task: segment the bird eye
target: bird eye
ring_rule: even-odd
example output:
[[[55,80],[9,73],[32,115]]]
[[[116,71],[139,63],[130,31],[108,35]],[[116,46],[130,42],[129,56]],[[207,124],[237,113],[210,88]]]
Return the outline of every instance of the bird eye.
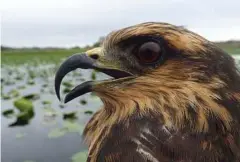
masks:
[[[137,58],[138,58],[140,62],[145,64],[152,63],[156,62],[160,57],[162,53],[162,52],[161,48],[159,44],[155,42],[147,42],[143,44],[142,44],[138,50],[137,54]]]

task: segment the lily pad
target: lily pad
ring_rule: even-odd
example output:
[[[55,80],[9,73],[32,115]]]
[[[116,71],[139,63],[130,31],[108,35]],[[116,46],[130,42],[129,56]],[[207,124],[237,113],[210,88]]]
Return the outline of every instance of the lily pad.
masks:
[[[74,71],[73,74],[73,76],[82,76],[82,74],[78,71]]]
[[[32,111],[33,109],[33,105],[31,101],[27,99],[23,98],[21,98],[15,101],[14,102],[14,106],[21,112]]]
[[[30,95],[26,95],[22,98],[24,98],[28,100],[32,100],[32,101],[40,99],[40,95],[38,94],[28,94]]]
[[[48,105],[51,104],[51,101],[50,101],[44,100],[46,101],[42,101],[43,106],[44,105]]]
[[[33,105],[31,101],[24,98],[21,98],[15,101],[14,102],[14,106],[21,112],[15,116],[17,116],[17,120],[13,123],[9,125],[10,127],[15,126],[23,126],[28,124],[30,120],[34,117],[35,113],[34,115]]]
[[[96,72],[94,70],[91,75],[91,79],[94,80],[96,80]]]
[[[55,138],[63,136],[67,133],[79,133],[81,134],[84,128],[84,127],[80,125],[76,122],[69,121],[65,121],[63,124],[63,127],[61,128],[56,128],[50,131],[48,135],[49,138]]]
[[[28,80],[27,84],[30,85],[34,85],[35,84],[34,80]]]
[[[27,88],[23,85],[21,86],[16,87],[19,89],[23,89]]]
[[[75,79],[81,81],[83,82],[87,80],[83,78],[78,78],[80,79]]]
[[[87,114],[93,114],[93,111],[89,110],[88,110],[83,113]]]
[[[44,107],[44,111],[45,115],[50,116],[54,116],[58,115],[58,114],[55,109],[54,109],[50,107]]]
[[[71,112],[69,113],[64,113],[63,115],[63,119],[66,120],[75,120],[79,117],[77,117],[77,112]]]
[[[68,87],[66,87],[65,89],[64,87],[63,93],[65,93],[65,94],[70,92],[72,90]]]
[[[60,108],[64,108],[66,106],[62,104],[59,105]]]
[[[29,70],[31,71],[28,71],[29,77],[32,79],[34,79],[36,76],[35,72],[33,70]]]
[[[25,137],[26,135],[26,133],[17,133],[16,136],[16,138],[20,139],[21,138]]]
[[[5,85],[14,85],[16,83],[13,81],[7,81],[6,80]]]
[[[88,152],[86,149],[85,151],[79,152],[75,154],[71,157],[72,162],[83,162],[87,161],[88,153]]]
[[[83,99],[81,101],[80,99],[80,103],[83,105],[86,105],[87,103],[87,101]]]
[[[42,87],[46,88],[47,86],[48,88],[48,84],[43,84]]]
[[[16,75],[15,80],[23,80],[23,76],[17,76]]]
[[[18,91],[15,89],[14,89],[10,91],[9,94],[11,96],[14,98],[19,96],[20,95],[19,91]]]
[[[60,128],[56,128],[52,130],[51,130],[48,135],[49,138],[55,138],[60,137],[65,135],[66,131],[66,130]]]
[[[67,88],[73,87],[73,84],[70,82],[63,82],[63,84],[65,87],[69,87]]]
[[[11,96],[3,94],[2,97],[3,100],[7,100],[11,99]]]
[[[51,94],[55,94],[55,92],[52,88],[51,90],[49,90],[50,95]]]
[[[13,117],[14,115],[14,110],[12,109],[6,109],[8,110],[3,110],[2,113],[3,116],[9,118]]]

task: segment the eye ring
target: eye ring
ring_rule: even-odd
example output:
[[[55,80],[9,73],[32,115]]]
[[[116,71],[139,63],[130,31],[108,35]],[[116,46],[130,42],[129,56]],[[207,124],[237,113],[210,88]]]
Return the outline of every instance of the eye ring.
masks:
[[[145,64],[151,64],[156,63],[160,59],[163,54],[163,50],[158,42],[153,41],[149,41],[144,43],[143,42],[140,46],[139,45],[137,50],[136,52],[136,56],[140,62],[140,63]]]

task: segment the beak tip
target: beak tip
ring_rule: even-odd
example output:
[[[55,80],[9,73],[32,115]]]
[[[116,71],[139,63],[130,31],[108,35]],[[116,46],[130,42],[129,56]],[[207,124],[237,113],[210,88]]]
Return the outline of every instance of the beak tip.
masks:
[[[64,101],[64,105],[65,104],[70,101],[68,97],[65,97]]]
[[[57,85],[55,81],[55,92],[57,97],[59,101],[61,101],[60,94],[60,93],[59,90],[60,92],[59,87],[57,87],[58,83]]]
[[[61,101],[61,99],[59,95],[57,95],[58,100]]]

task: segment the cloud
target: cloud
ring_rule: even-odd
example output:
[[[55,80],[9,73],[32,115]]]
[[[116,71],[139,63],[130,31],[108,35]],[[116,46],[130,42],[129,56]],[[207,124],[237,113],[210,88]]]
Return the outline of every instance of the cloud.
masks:
[[[240,4],[239,0],[220,1],[214,0],[210,1],[204,0],[170,0],[166,1],[152,0],[123,0],[119,1],[103,0],[99,1],[93,0],[50,0],[9,0],[3,2],[1,7],[2,13],[2,44],[14,46],[64,46],[83,45],[90,44],[96,41],[99,37],[107,34],[111,31],[124,27],[147,21],[157,21],[166,22],[178,25],[185,25],[190,29],[205,37],[210,40],[217,40],[240,39],[240,12],[239,8]]]

